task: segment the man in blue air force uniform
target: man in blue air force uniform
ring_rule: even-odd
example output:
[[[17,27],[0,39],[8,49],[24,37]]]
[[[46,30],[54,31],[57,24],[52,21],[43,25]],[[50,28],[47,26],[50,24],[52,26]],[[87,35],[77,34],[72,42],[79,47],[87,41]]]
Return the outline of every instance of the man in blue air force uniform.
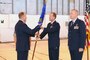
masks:
[[[69,22],[68,29],[68,45],[70,53],[71,59],[72,60],[82,60],[82,57],[84,49],[86,37],[86,27],[84,22],[78,18],[78,11],[74,9],[72,11],[71,9],[70,15],[70,19],[73,20]]]
[[[56,17],[56,13],[52,12],[51,12],[49,16],[49,20],[51,21],[47,26],[47,28],[41,28],[45,30],[40,34],[40,36],[41,40],[47,33],[48,35],[48,42],[49,56],[49,60],[59,60],[59,50],[60,40],[59,35],[60,31],[60,27],[59,23],[55,21]]]

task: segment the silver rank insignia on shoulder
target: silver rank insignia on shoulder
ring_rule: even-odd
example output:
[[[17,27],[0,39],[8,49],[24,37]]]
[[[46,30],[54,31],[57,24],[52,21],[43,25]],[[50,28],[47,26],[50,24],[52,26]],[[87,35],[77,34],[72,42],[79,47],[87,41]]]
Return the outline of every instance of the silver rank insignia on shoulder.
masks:
[[[77,23],[74,27],[74,29],[79,29],[79,27]]]

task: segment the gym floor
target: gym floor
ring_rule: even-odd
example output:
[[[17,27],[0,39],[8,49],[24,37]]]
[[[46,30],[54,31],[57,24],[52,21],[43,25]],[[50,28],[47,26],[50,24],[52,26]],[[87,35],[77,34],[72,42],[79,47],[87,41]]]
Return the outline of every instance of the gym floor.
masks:
[[[15,50],[15,44],[13,43],[0,43],[0,60],[17,60],[17,54]],[[34,60],[49,60],[48,57],[48,41],[38,41],[37,44],[35,53]],[[64,39],[60,41],[60,54],[59,52],[60,56],[59,54],[59,60],[70,60],[70,57],[67,44],[67,39]],[[32,41],[31,44],[31,50],[29,51],[29,55],[28,60],[32,60],[31,57],[32,59],[32,55],[34,47],[35,41]],[[85,49],[83,56],[83,60],[87,60],[87,52]]]

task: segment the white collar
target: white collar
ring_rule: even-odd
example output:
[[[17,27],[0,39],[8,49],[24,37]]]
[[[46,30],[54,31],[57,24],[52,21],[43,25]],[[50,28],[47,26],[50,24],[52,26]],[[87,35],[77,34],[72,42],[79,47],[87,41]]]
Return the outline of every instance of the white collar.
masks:
[[[56,21],[55,20],[50,23],[52,24]]]
[[[76,23],[74,22],[78,19],[77,18],[71,21],[74,23]]]

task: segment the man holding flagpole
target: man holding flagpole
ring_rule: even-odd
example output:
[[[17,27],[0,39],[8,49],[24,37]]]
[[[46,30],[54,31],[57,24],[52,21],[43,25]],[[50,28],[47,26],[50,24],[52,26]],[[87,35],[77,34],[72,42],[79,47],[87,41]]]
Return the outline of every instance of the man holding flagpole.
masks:
[[[28,53],[30,49],[30,42],[29,37],[34,36],[35,36],[35,33],[40,30],[40,26],[38,24],[34,29],[30,29],[26,24],[27,17],[25,12],[21,12],[18,14],[19,20],[16,24],[15,26],[16,40],[16,46],[17,56],[17,60],[28,60]]]
[[[46,0],[43,0],[44,3],[43,4],[42,12],[41,13],[38,24],[40,26],[42,26],[45,15],[46,9]],[[39,34],[39,30],[36,34],[36,39],[33,52],[32,56],[32,60],[34,59],[35,49],[36,51],[37,39]]]
[[[59,60],[59,52],[60,40],[59,36],[60,32],[60,27],[59,23],[55,20],[57,16],[55,12],[51,12],[49,16],[49,20],[52,22],[48,23],[47,28],[40,27],[43,29],[44,29],[42,33],[40,35],[40,39],[42,39],[47,33],[48,35],[48,44],[49,56],[49,60]]]

